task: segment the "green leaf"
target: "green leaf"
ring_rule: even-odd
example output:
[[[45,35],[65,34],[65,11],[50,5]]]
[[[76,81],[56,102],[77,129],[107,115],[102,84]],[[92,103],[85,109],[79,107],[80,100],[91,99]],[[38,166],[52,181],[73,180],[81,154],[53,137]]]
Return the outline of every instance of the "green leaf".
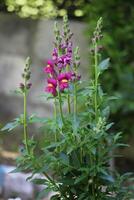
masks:
[[[80,194],[80,196],[78,198],[78,200],[81,200],[85,199],[86,195],[88,194],[85,193],[84,193]]]
[[[41,200],[48,195],[48,193],[52,191],[52,189],[50,188],[47,188],[43,189],[43,190],[38,193],[40,194],[37,194],[36,200]]]
[[[87,179],[87,173],[86,175],[84,174],[82,175],[77,178],[76,179],[74,183],[75,184],[77,184],[83,181],[83,179],[84,181],[86,177]]]
[[[112,183],[114,183],[114,178],[110,175],[102,175],[101,178],[106,181]]]
[[[61,153],[60,156],[60,158],[63,164],[68,165],[69,165],[69,161],[68,157],[65,153]]]
[[[122,132],[117,133],[114,137],[114,143],[119,140],[122,136]]]
[[[102,115],[103,117],[108,118],[110,113],[110,108],[111,107],[107,106],[102,110]]]
[[[45,185],[45,183],[49,180],[46,179],[42,179],[36,178],[31,181],[35,184],[44,185]]]
[[[11,122],[6,124],[1,130],[2,131],[8,131],[9,132],[15,128],[19,125],[19,123],[15,121],[16,122]]]
[[[99,64],[99,67],[100,71],[104,71],[104,70],[108,69],[109,65],[110,58],[108,58],[104,60]]]
[[[110,123],[106,125],[106,130],[108,130],[112,127],[114,123]]]
[[[63,183],[63,185],[67,185],[74,186],[74,180],[68,178],[64,178],[66,179],[61,180],[61,183]]]

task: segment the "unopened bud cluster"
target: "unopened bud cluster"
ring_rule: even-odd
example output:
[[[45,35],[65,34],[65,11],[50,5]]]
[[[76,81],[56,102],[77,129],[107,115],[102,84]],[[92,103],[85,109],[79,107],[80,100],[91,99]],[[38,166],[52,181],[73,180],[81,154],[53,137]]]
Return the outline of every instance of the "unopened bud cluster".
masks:
[[[26,90],[30,89],[32,85],[33,84],[29,82],[31,75],[30,66],[31,68],[31,62],[29,56],[26,60],[25,69],[24,67],[24,72],[22,73],[22,77],[24,81],[24,83],[20,83],[20,86],[19,86],[22,92],[24,92]]]
[[[102,19],[101,17],[98,21],[97,26],[93,34],[92,42],[93,46],[96,44],[97,44],[97,52],[99,52],[103,50],[103,46],[98,44],[101,39],[103,38],[102,31]],[[90,51],[93,55],[95,50],[94,48],[91,48]]]
[[[63,37],[65,40],[67,44],[71,38],[72,38],[73,34],[70,29],[68,21],[68,18],[66,14],[63,19]]]
[[[76,47],[74,53],[74,58],[75,62],[74,63],[76,68],[78,68],[80,64],[80,58],[79,51],[79,47]]]

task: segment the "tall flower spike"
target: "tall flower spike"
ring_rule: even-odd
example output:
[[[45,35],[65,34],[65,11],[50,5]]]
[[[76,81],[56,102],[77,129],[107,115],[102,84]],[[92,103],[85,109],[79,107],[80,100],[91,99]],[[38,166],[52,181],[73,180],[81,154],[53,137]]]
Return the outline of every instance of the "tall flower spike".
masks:
[[[94,43],[101,39],[103,36],[101,33],[102,31],[102,24],[103,20],[102,22],[102,17],[98,20],[96,28],[93,34],[94,36],[93,35],[92,42]]]
[[[19,89],[20,88],[23,93],[25,91],[23,90],[30,89],[32,85],[29,81],[31,77],[31,69],[30,71],[31,65],[31,61],[29,56],[26,60],[26,62],[23,74],[22,73],[22,77],[24,81],[24,83],[20,83]]]

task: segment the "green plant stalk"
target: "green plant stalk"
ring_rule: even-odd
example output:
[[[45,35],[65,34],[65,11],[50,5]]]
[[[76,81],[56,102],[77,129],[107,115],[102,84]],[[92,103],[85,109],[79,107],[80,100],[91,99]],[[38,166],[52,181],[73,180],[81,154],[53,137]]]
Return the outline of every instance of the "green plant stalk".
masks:
[[[23,113],[24,111],[23,116],[23,124],[24,138],[25,147],[28,154],[29,154],[28,143],[27,139],[28,140],[27,125],[27,96],[26,92],[27,94],[26,89],[26,80],[25,83],[25,89],[23,95],[24,101],[23,99],[24,103],[24,109]]]
[[[95,43],[95,48],[94,46],[95,51],[94,60],[94,73],[95,85],[94,90],[95,88],[94,97],[94,106],[95,116],[95,120],[97,123],[98,113],[98,104],[97,100],[98,90],[98,60],[97,47],[97,43]]]
[[[64,120],[62,106],[62,102],[60,90],[58,90],[58,93],[59,105],[60,114],[63,125],[64,124]]]
[[[74,84],[74,114],[73,112],[74,116],[74,122],[76,125],[76,121],[77,111],[77,86],[75,82]],[[75,131],[76,131],[76,130],[75,129]]]
[[[98,99],[97,101],[98,97],[98,53],[97,51],[98,47],[97,42],[95,42],[94,47],[94,104],[95,120],[95,121],[97,125],[98,117]],[[96,176],[94,179],[94,198],[95,200],[98,195],[97,190],[97,183],[98,181]],[[96,166],[97,166],[99,154],[99,149],[97,144],[97,147],[96,152],[97,150],[95,161]],[[95,173],[96,175],[96,172]]]
[[[67,96],[68,108],[68,112],[70,115],[71,111],[70,98],[70,97],[69,93]]]
[[[70,98],[70,94],[68,93],[67,98],[68,108],[68,112],[70,115],[71,111],[71,107]],[[67,67],[67,71],[69,71],[69,64]],[[69,92],[69,88],[68,91]]]
[[[56,101],[56,97],[54,100],[54,112],[55,122],[57,122],[57,110]],[[57,142],[57,133],[55,131],[55,142]]]

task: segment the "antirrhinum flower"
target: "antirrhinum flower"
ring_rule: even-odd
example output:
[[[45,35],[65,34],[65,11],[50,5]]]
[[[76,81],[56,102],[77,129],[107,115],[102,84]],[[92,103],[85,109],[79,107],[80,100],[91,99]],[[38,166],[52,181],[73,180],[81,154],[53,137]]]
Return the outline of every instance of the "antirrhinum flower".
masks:
[[[52,57],[53,63],[54,61],[55,65],[58,59],[58,49],[56,48],[53,49]]]
[[[46,92],[50,93],[54,96],[56,96],[57,92],[56,88],[57,86],[57,80],[53,78],[49,78],[47,81],[48,83],[47,87],[45,89]]]
[[[67,73],[63,73],[59,74],[58,78],[59,86],[60,91],[65,91],[63,90],[69,87],[69,81],[71,80],[72,74],[73,73],[69,72]]]
[[[63,55],[59,57],[57,63],[57,65],[60,70],[64,68],[69,64],[69,66],[71,62],[71,58],[70,55]]]
[[[47,66],[45,67],[44,68],[44,72],[48,74],[51,74],[51,76],[54,72],[54,64],[52,60],[48,60],[47,62]]]

